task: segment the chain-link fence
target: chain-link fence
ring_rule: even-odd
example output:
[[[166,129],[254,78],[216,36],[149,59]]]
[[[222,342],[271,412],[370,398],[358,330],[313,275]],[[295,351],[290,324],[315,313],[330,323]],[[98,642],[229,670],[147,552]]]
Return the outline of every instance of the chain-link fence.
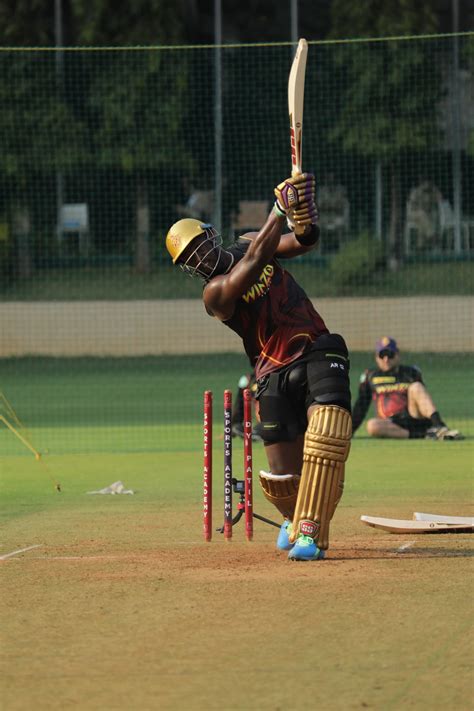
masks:
[[[199,380],[203,362],[218,362],[219,353],[243,351],[237,338],[205,315],[200,299],[201,286],[171,267],[163,242],[169,225],[184,215],[216,223],[227,242],[244,231],[259,229],[272,205],[273,187],[291,172],[286,84],[295,46],[283,44],[210,47],[0,49],[0,185],[0,357],[5,358],[4,390],[18,373],[39,372],[12,358],[21,356],[130,358],[156,356],[158,369],[186,354],[185,367],[196,372],[194,389],[210,385]],[[474,245],[474,33],[449,36],[309,43],[304,109],[303,168],[316,173],[322,237],[319,249],[289,265],[331,328],[344,334],[352,351],[371,351],[375,338],[390,331],[408,352],[460,353],[463,364],[472,348],[472,260]],[[191,385],[180,380],[180,367],[151,399],[169,426],[190,419],[178,394]],[[122,421],[141,422],[134,406],[122,401],[119,384],[108,393],[121,403]],[[71,373],[83,372],[83,361],[70,361]],[[49,386],[69,389],[65,381],[52,379]],[[157,412],[151,406],[145,420],[153,421]]]

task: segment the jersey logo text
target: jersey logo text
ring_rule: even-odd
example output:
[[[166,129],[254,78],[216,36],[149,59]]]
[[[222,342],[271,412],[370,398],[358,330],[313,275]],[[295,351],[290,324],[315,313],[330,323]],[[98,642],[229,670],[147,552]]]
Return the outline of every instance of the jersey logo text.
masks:
[[[270,287],[274,272],[274,268],[271,264],[267,264],[264,268],[259,278],[259,281],[250,288],[242,297],[246,303],[252,302],[267,293],[267,292]]]

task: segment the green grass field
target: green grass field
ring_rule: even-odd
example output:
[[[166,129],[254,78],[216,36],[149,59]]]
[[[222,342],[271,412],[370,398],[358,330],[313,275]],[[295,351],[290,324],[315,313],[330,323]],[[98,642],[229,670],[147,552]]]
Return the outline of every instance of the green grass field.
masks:
[[[0,384],[38,449],[49,452],[40,463],[0,423],[2,540],[0,556],[31,548],[2,560],[1,620],[3,644],[1,693],[4,709],[156,709],[175,710],[380,709],[472,709],[472,539],[469,535],[399,536],[369,529],[360,523],[360,514],[410,518],[414,511],[473,516],[473,462],[472,361],[465,355],[426,355],[419,365],[445,419],[468,435],[463,442],[375,441],[358,432],[348,461],[345,493],[332,525],[328,561],[294,565],[274,549],[275,529],[256,521],[254,542],[245,544],[242,524],[235,530],[233,543],[225,544],[217,533],[210,545],[202,541],[201,507],[202,445],[201,438],[202,390],[213,388],[216,401],[214,444],[215,483],[215,525],[221,524],[221,389],[234,386],[246,363],[240,357],[112,359],[12,359],[0,361]],[[132,496],[94,496],[86,494],[120,479],[137,493]],[[255,485],[255,510],[274,519],[276,514]],[[353,355],[353,388],[360,370],[371,362],[371,354]],[[242,470],[242,443],[234,440],[234,473]],[[254,446],[254,471],[266,465],[262,446]],[[62,493],[55,492],[53,480],[61,482]]]
[[[202,396],[205,389],[214,390],[216,427],[221,426],[222,393],[225,388],[235,389],[240,374],[248,370],[245,356],[226,354],[210,356],[157,357],[104,359],[96,358],[38,358],[0,359],[0,387],[29,432],[37,449],[56,454],[104,452],[116,453],[168,451],[199,451],[201,446]],[[406,354],[405,362],[416,363],[422,368],[425,381],[433,395],[438,408],[451,426],[456,427],[473,436],[473,383],[474,362],[472,356],[464,354],[434,355]],[[373,354],[355,352],[351,357],[351,380],[354,397],[357,391],[360,373],[372,364]],[[0,446],[3,453],[29,456],[23,445],[2,426],[0,430]],[[358,437],[364,434],[361,427]]]

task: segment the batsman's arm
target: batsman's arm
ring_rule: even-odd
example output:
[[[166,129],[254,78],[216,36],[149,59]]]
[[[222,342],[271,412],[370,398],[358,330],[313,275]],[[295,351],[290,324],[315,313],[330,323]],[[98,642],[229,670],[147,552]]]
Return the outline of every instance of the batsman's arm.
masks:
[[[207,311],[221,320],[226,321],[233,315],[236,302],[259,278],[264,267],[276,253],[280,256],[294,256],[305,253],[316,241],[311,238],[311,244],[306,243],[300,237],[307,237],[306,228],[310,226],[314,192],[314,176],[310,174],[299,174],[280,183],[275,189],[276,203],[261,230],[257,233],[249,233],[245,236],[251,243],[244,256],[227,274],[216,277],[209,282],[204,291],[203,298]],[[284,235],[283,243],[287,247],[280,248],[282,241],[282,232],[286,222],[292,215],[297,223],[301,235],[289,234]]]
[[[304,235],[297,235],[293,232],[283,234],[275,254],[278,258],[287,259],[302,255],[312,251],[318,244],[320,232],[318,224],[314,224]]]
[[[233,267],[229,273],[215,277],[206,285],[203,295],[203,299],[208,312],[223,321],[227,320],[233,315],[236,302],[259,278],[264,267],[271,260],[275,253],[282,237],[282,230],[285,225],[285,218],[272,211],[261,229],[258,233],[249,233],[243,236],[251,242],[251,243],[244,257]]]

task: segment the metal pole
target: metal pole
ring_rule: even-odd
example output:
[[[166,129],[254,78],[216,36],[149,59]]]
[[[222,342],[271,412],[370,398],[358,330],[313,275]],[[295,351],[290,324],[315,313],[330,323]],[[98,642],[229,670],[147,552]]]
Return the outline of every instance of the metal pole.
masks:
[[[214,208],[213,221],[214,225],[218,231],[222,231],[222,118],[222,59],[221,55],[222,35],[222,15],[221,0],[214,0],[214,71],[215,78],[214,99],[214,199]]]
[[[375,183],[376,181],[375,190],[375,231],[377,239],[380,241],[382,240],[382,167],[380,159],[376,164],[375,175]]]
[[[55,42],[56,51],[55,56],[56,80],[58,94],[59,98],[63,96],[64,70],[64,54],[62,50],[63,44],[62,0],[55,0],[54,11],[54,20]],[[61,211],[64,200],[64,178],[62,172],[58,169],[56,172],[56,205],[57,217],[56,232],[58,244],[62,239],[61,220]]]
[[[454,34],[453,41],[453,70],[454,74],[453,81],[453,136],[452,159],[453,183],[454,233],[454,250],[457,255],[462,251],[461,237],[461,229],[462,207],[461,203],[462,189],[461,164],[461,148],[460,144],[461,138],[460,97],[459,76],[459,38]],[[453,22],[453,32],[457,34],[459,27],[459,5],[458,0],[453,0],[452,4]]]
[[[55,47],[60,49],[63,45],[63,34],[62,11],[62,0],[55,0],[54,28],[55,32]],[[63,52],[59,49],[56,53],[56,70],[59,77],[62,75],[63,58]]]
[[[297,45],[298,39],[298,0],[290,0],[291,4],[290,10],[291,14],[291,41]]]

